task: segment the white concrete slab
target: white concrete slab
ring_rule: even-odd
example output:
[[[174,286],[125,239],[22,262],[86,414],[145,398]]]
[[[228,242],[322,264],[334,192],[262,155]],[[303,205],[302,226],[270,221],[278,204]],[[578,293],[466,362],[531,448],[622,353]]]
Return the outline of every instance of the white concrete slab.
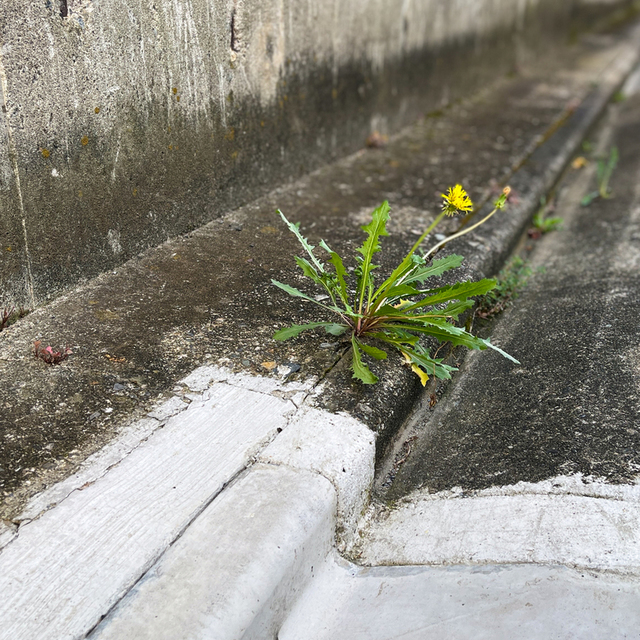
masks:
[[[33,497],[22,512],[14,521],[23,522],[37,518],[44,512],[68,497],[73,491],[93,483],[107,472],[109,468],[117,464],[128,455],[157,429],[164,424],[153,418],[144,418],[124,429],[116,439],[85,460],[76,472]],[[0,538],[0,548],[4,546]]]
[[[196,369],[179,383],[192,392],[173,396],[161,402],[144,418],[124,427],[114,440],[81,463],[79,469],[65,479],[52,485],[30,499],[25,508],[14,521],[18,523],[34,519],[63,500],[74,491],[94,482],[125,457],[172,417],[187,409],[191,402],[201,403],[213,398],[217,390],[212,385],[217,382],[248,390],[271,395],[292,402],[292,409],[300,404],[312,390],[311,381],[284,383],[276,379],[237,373],[226,368],[215,365],[206,365]],[[14,538],[14,530],[0,523],[0,549]]]
[[[578,571],[566,567],[525,565],[470,567],[379,567],[367,569],[339,561],[329,563],[303,594],[277,636],[278,640],[604,640],[638,640],[640,636],[640,579]]]
[[[198,640],[263,640],[273,638],[293,602],[324,561],[332,546],[335,522],[336,497],[332,484],[316,473],[266,465],[256,465],[206,509],[161,559],[89,637],[93,640]]]
[[[339,546],[343,547],[355,531],[358,521],[367,505],[374,475],[375,449],[375,435],[368,427],[346,414],[338,415],[304,406],[296,415],[286,429],[259,456],[259,461],[313,471],[322,475],[332,482],[338,494],[338,532]]]
[[[286,423],[293,404],[273,396],[223,384],[213,384],[207,401],[191,403],[187,409],[176,415],[94,483],[81,487],[39,518],[20,527],[17,536],[0,552],[0,638],[8,640],[25,639],[60,640],[83,637],[126,592],[213,498]]]
[[[537,484],[528,483],[476,492],[471,496],[453,491],[440,494],[414,493],[392,510],[379,513],[364,526],[356,553],[361,563],[368,565],[449,564],[552,563],[594,569],[633,573],[640,572],[640,487],[636,485],[609,485],[594,482],[586,483],[580,478],[558,478]]]

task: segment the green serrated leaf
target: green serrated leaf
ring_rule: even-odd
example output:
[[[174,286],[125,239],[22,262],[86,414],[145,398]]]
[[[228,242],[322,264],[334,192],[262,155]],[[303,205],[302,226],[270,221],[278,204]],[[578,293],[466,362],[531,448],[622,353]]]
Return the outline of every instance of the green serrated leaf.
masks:
[[[358,343],[354,335],[352,337],[353,358],[352,363],[353,377],[359,380],[365,384],[375,384],[379,379],[373,374],[366,364],[363,363]]]
[[[360,348],[368,355],[372,357],[377,360],[383,360],[387,359],[387,353],[382,350],[362,342],[358,341]]]
[[[405,348],[403,348],[403,352],[406,352],[409,356],[412,362],[422,368],[429,374],[441,379],[450,379],[452,372],[457,371],[457,368],[443,364],[441,359],[434,359],[430,357],[428,351],[420,352],[416,350]]]
[[[358,311],[362,312],[365,294],[366,290],[369,289],[368,304],[371,300],[372,286],[372,281],[370,275],[373,268],[372,261],[373,255],[380,250],[379,238],[384,236],[388,236],[386,229],[386,224],[389,218],[389,204],[385,200],[381,205],[372,212],[372,220],[369,224],[362,227],[368,236],[363,245],[356,250],[362,255],[362,261],[360,267],[360,274],[357,289],[359,301]]]
[[[467,333],[464,329],[456,326],[448,322],[444,319],[436,318],[425,318],[420,320],[424,326],[431,326],[436,327],[452,335],[457,336]]]
[[[516,364],[522,364],[509,354],[504,351],[495,345],[494,345],[487,339],[483,340],[486,346],[496,351],[508,359]]]
[[[392,287],[386,292],[385,297],[388,299],[399,298],[399,297],[419,295],[421,291],[417,289],[409,284],[402,284],[397,286]]]
[[[296,336],[305,331],[315,329],[321,327],[332,327],[337,325],[330,323],[317,322],[315,323],[310,323],[302,325],[293,325],[279,330],[272,336],[276,340],[283,341]]]
[[[296,262],[303,272],[304,275],[312,280],[317,284],[321,284],[321,280],[319,275],[315,268],[305,259],[295,256],[295,260]]]
[[[464,260],[463,256],[453,254],[444,258],[433,261],[431,265],[422,267],[418,267],[405,278],[403,280],[404,285],[414,282],[422,282],[430,277],[438,276],[451,269],[461,266]]]
[[[348,306],[348,296],[346,282],[344,278],[347,273],[341,258],[335,251],[331,250],[324,240],[321,240],[320,245],[323,249],[329,253],[331,263],[332,263],[335,269],[337,278],[340,296],[344,303]]]
[[[441,313],[443,315],[457,319],[460,314],[467,309],[473,307],[475,303],[473,300],[466,299],[468,300],[454,302],[447,306]]]
[[[483,295],[494,288],[498,282],[494,279],[484,279],[476,282],[471,281],[469,282],[456,283],[455,285],[447,286],[425,292],[432,294],[426,298],[408,307],[408,310],[434,305],[456,299],[462,301],[473,296]]]
[[[321,302],[291,286],[273,279],[270,281],[276,286],[283,290],[293,297],[299,297],[311,302],[323,308],[339,314],[343,313],[339,308],[332,304],[324,304]],[[329,289],[322,283],[325,288]]]
[[[487,348],[484,340],[476,337],[460,328],[455,328],[458,332],[453,332],[448,328],[444,328],[433,325],[426,326],[414,325],[393,325],[390,327],[382,324],[381,329],[394,328],[404,329],[408,331],[432,336],[442,342],[450,342],[455,346],[461,345],[471,349],[478,349],[483,350]]]
[[[293,287],[284,283],[282,283],[272,278],[271,283],[283,290],[293,297],[299,297],[308,300],[312,302],[317,303],[315,299]]]
[[[309,255],[313,263],[319,272],[324,272],[324,266],[316,257],[313,253],[314,246],[309,243],[301,234],[299,230],[299,224],[294,224],[289,221],[279,209],[277,211],[283,220],[287,225],[291,231],[296,237],[305,250]]]
[[[342,335],[347,331],[348,327],[345,325],[335,323],[329,324],[325,326],[325,331],[330,334],[336,336]]]
[[[418,342],[419,338],[403,331],[395,331],[386,329],[383,331],[367,334],[366,335],[370,337],[393,345],[397,347],[403,344],[408,344],[413,345]]]

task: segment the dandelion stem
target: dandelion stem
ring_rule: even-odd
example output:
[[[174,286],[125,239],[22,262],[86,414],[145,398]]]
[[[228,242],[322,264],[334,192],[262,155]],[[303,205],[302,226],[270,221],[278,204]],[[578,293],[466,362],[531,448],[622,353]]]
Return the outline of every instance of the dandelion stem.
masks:
[[[487,216],[478,222],[473,225],[462,230],[450,236],[439,242],[430,249],[423,255],[426,260],[430,255],[449,242],[466,234],[484,223],[495,214],[498,208],[494,208]]]
[[[431,232],[440,222],[447,212],[443,211],[437,217],[434,221],[425,231],[415,243],[412,248],[409,252],[407,257],[411,256],[417,249]]]

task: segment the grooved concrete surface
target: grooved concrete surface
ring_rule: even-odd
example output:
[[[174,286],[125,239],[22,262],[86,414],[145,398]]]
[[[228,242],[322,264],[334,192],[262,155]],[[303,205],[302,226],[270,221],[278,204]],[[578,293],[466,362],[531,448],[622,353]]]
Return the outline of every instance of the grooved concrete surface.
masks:
[[[274,637],[288,609],[331,550],[335,528],[335,494],[329,481],[318,474],[282,467],[258,465],[205,510],[184,534],[89,637],[93,640],[125,640],[230,639],[263,640]]]
[[[288,416],[295,411],[295,404],[270,395],[216,382],[203,397],[196,397],[188,407],[162,424],[121,460],[92,480],[79,484],[57,504],[32,521],[23,523],[15,536],[0,552],[0,619],[0,637],[9,640],[17,638],[80,638],[98,622],[233,477],[245,468],[254,454],[286,426]]]

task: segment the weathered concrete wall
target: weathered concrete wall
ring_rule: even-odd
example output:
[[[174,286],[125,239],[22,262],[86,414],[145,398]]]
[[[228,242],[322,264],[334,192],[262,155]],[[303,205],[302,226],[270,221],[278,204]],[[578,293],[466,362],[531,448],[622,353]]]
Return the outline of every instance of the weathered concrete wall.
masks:
[[[0,3],[0,297],[7,303],[38,304],[70,285],[108,269],[172,235],[187,232],[272,187],[360,146],[373,129],[392,132],[418,116],[512,69],[520,53],[533,46],[542,46],[565,37],[580,0],[181,0],[14,0]]]

